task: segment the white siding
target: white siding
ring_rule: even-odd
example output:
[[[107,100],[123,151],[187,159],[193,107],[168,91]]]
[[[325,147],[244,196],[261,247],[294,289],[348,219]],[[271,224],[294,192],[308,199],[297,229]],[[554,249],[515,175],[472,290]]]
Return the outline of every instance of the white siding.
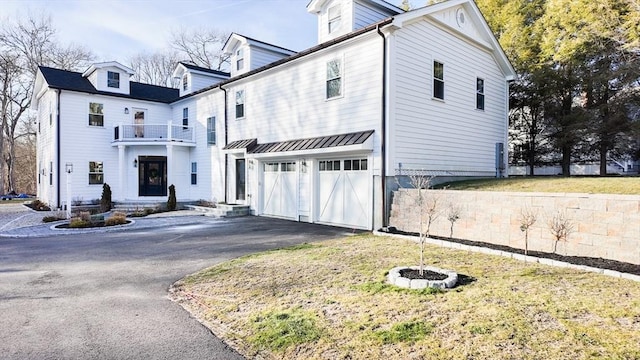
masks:
[[[250,46],[250,52],[251,70],[258,68],[276,61],[286,57],[285,55],[280,54],[253,46]]]
[[[259,143],[264,143],[332,135],[367,130],[374,130],[375,164],[379,162],[381,104],[382,66],[382,45],[380,37],[374,32],[365,37],[340,46],[333,47],[330,51],[322,51],[306,57],[300,62],[295,61],[286,65],[250,78],[246,81],[234,83],[229,89],[229,141],[253,138],[257,138]],[[326,62],[336,58],[342,60],[343,70],[343,96],[326,100]],[[245,89],[245,119],[235,120],[235,91]]]
[[[169,105],[114,97],[71,92],[63,90],[61,94],[61,165],[64,172],[64,164],[70,162],[74,164],[74,168],[72,184],[72,197],[88,201],[100,198],[102,191],[102,185],[89,185],[88,181],[89,161],[103,161],[104,171],[104,182],[109,184],[112,190],[114,200],[130,199],[137,197],[137,169],[133,167],[133,159],[140,155],[166,155],[166,146],[153,147],[161,150],[150,154],[141,147],[127,146],[127,159],[124,167],[126,171],[127,184],[121,184],[119,173],[119,155],[118,148],[111,145],[113,139],[114,127],[121,124],[133,124],[133,113],[132,108],[146,109],[145,124],[165,124],[172,118]],[[104,107],[104,127],[88,126],[88,111],[90,102],[102,103]],[[66,177],[62,176],[61,180],[63,184],[61,188],[62,200],[66,199]],[[129,114],[124,113],[125,106],[131,110]]]
[[[392,66],[395,75],[391,92],[394,115],[391,144],[390,176],[401,162],[404,168],[453,171],[481,171],[491,174],[494,170],[494,150],[496,142],[505,142],[507,129],[506,116],[506,82],[491,54],[425,21],[421,21],[406,26],[395,33],[394,46],[395,54]],[[444,63],[445,101],[433,100],[433,60]],[[476,110],[475,93],[476,76],[485,79],[485,111]]]
[[[384,19],[392,15],[371,7],[358,1],[354,1],[354,21],[353,30],[359,29],[375,23]]]
[[[40,174],[36,176],[37,185],[37,195],[40,200],[44,202],[55,206],[57,201],[56,196],[55,186],[57,186],[57,169],[54,169],[53,182],[53,186],[50,185],[50,164],[52,161],[55,167],[57,163],[56,152],[56,136],[57,98],[55,90],[48,90],[39,100],[37,116],[38,125],[37,134],[37,170]],[[48,118],[51,113],[51,122]]]

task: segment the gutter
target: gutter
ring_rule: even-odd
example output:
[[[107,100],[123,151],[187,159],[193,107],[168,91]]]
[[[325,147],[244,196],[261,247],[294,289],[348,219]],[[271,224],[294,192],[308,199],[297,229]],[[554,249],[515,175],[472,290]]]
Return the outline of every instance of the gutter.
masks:
[[[228,106],[227,89],[223,88],[223,83],[218,86],[224,93],[224,146],[223,148],[227,146],[228,138]],[[224,202],[228,204],[228,154],[225,152],[224,157],[225,161],[224,162],[225,166],[224,167]]]
[[[381,167],[382,207],[382,227],[385,228],[388,226],[387,198],[386,188],[387,190],[386,181],[386,166],[387,162],[386,145],[386,133],[387,119],[386,115],[387,109],[386,103],[387,99],[387,44],[385,35],[381,32],[380,27],[385,24],[379,24],[376,29],[378,34],[382,37],[383,43],[383,58],[382,65],[383,63],[382,76],[382,95],[381,118],[381,154],[382,160]]]
[[[60,101],[61,89],[56,89],[57,97],[57,101],[56,106],[57,110],[56,123],[56,140],[57,144],[56,148],[57,164],[56,178],[57,184],[57,208],[61,208],[61,142],[61,132],[60,109]]]

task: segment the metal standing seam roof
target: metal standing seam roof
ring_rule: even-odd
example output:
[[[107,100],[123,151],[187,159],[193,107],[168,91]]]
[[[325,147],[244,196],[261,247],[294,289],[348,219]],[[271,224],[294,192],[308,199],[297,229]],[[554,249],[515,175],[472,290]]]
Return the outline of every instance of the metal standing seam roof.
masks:
[[[363,144],[374,132],[373,130],[327,136],[292,140],[260,144],[257,143],[257,139],[245,139],[231,142],[222,150],[246,149],[247,153],[254,154],[308,150],[329,148],[341,146],[358,145]]]

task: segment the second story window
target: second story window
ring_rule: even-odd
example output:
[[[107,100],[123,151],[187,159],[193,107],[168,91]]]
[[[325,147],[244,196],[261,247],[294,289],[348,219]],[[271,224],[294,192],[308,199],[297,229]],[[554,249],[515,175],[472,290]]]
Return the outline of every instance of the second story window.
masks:
[[[188,75],[186,74],[183,75],[182,83],[183,87],[183,91],[186,91],[188,88]]]
[[[327,62],[326,90],[326,98],[328,99],[341,96],[342,94],[342,72],[341,61],[338,59]]]
[[[104,126],[103,104],[90,102],[92,103],[89,103],[89,126],[97,126],[101,127]]]
[[[107,86],[111,88],[119,88],[120,82],[120,73],[108,71],[107,74]]]
[[[216,143],[216,131],[215,126],[216,118],[214,117],[211,117],[207,118],[207,143],[211,145],[215,145]]]
[[[241,90],[236,92],[235,109],[235,115],[236,119],[244,118],[245,114],[245,110],[244,106],[245,102],[245,95],[244,90]]]
[[[444,100],[444,64],[434,60],[433,65],[433,97],[439,99]]]
[[[243,49],[238,49],[236,52],[236,70],[242,70],[244,66],[244,53]]]
[[[341,24],[341,10],[340,5],[336,5],[328,9],[328,30],[329,34],[330,34],[339,29]]]
[[[197,185],[197,162],[191,162],[191,185]]]
[[[481,78],[477,78],[476,85],[476,109],[483,110],[484,110],[485,106],[484,82],[484,79]]]
[[[182,123],[183,127],[187,127],[189,125],[189,121],[188,119],[189,115],[189,111],[188,107],[184,107],[186,108],[183,108]]]

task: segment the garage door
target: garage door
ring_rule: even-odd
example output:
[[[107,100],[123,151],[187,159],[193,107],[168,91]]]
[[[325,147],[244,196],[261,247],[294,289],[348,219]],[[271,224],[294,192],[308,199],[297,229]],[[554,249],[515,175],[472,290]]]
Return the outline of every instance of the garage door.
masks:
[[[289,218],[297,218],[297,212],[296,191],[297,183],[296,162],[273,162],[271,163],[264,163],[263,200],[263,214],[273,216]]]
[[[337,225],[369,229],[371,225],[370,207],[371,187],[367,159],[344,159],[342,160],[322,160],[318,161],[319,185],[319,221]]]

